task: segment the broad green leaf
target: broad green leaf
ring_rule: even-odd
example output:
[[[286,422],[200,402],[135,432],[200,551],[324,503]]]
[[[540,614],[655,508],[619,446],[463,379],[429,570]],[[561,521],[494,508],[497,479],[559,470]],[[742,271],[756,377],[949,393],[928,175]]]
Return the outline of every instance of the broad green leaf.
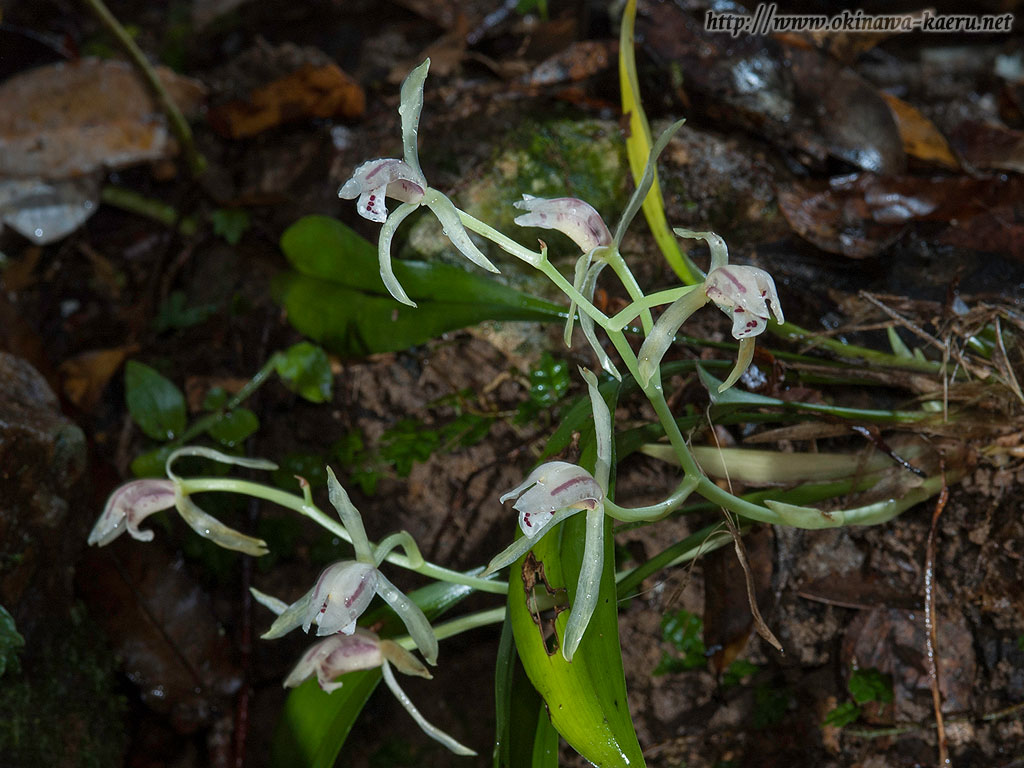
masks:
[[[309,402],[318,403],[331,401],[333,378],[329,361],[325,352],[322,348],[308,342],[299,342],[275,357],[275,368],[285,385],[291,390]]]
[[[308,216],[295,223],[282,235],[281,248],[296,271],[282,275],[275,281],[275,292],[288,311],[291,323],[299,330],[339,354],[356,356],[375,352],[396,351],[420,344],[445,332],[489,320],[562,320],[566,311],[562,307],[508,288],[485,276],[445,264],[394,260],[394,272],[410,297],[419,304],[416,309],[401,304],[388,295],[380,278],[377,247],[338,221],[322,216]]]
[[[611,518],[605,517],[604,564],[597,607],[571,663],[565,662],[557,643],[546,643],[532,615],[524,581],[524,567],[529,555],[513,564],[510,569],[509,614],[519,655],[529,678],[546,703],[554,727],[573,749],[594,764],[606,768],[644,766],[644,761],[628,709],[619,638]],[[545,535],[532,548],[533,557],[542,566],[547,583],[553,591],[565,590],[570,606],[575,597],[578,576],[583,560],[585,516],[579,513]],[[582,438],[583,454],[580,465],[593,471],[595,456],[592,422]],[[570,611],[562,610],[554,621],[557,640],[563,637]],[[616,387],[605,395],[613,408],[619,392]],[[540,580],[537,588],[543,592],[547,587]]]
[[[493,759],[494,768],[557,768],[558,732],[553,728],[543,702],[526,675],[516,653],[510,620],[505,616],[495,669],[496,732]]]
[[[329,694],[321,690],[315,680],[307,681],[290,692],[272,740],[270,765],[274,768],[331,768],[360,712],[382,676],[380,669],[349,673],[343,677],[343,687]],[[436,582],[408,594],[432,621],[474,591],[469,587],[441,582]],[[405,632],[402,623],[388,607],[382,606],[362,616],[360,624],[364,626],[379,625],[378,634],[387,637]]]
[[[628,158],[634,181],[638,184],[643,175],[652,145],[651,132],[641,101],[635,61],[634,36],[634,26],[636,10],[636,0],[628,0],[623,13],[620,32],[619,74],[623,114],[629,115],[629,133],[626,142]],[[683,282],[689,285],[699,282],[702,278],[701,272],[680,248],[668,225],[664,209],[664,201],[656,172],[654,183],[641,206],[655,240],[672,269]]]
[[[134,476],[139,478],[150,477],[164,477],[166,462],[169,456],[177,446],[170,446],[166,445],[139,455],[132,460],[130,467]]]
[[[226,447],[236,447],[259,429],[259,420],[255,413],[248,409],[240,407],[225,413],[222,418],[210,427],[206,433]]]
[[[24,646],[24,638],[17,632],[14,619],[4,607],[0,605],[0,675],[1,677],[9,666],[16,670],[18,663],[18,654]]]
[[[183,431],[186,425],[186,408],[184,396],[174,384],[151,367],[133,360],[126,363],[125,375],[126,402],[131,416],[147,436],[160,441],[170,440]]]

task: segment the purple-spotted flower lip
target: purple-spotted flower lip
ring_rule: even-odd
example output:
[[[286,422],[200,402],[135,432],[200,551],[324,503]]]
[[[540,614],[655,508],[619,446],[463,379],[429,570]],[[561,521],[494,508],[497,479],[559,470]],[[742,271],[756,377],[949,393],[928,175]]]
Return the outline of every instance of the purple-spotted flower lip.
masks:
[[[612,235],[598,212],[589,204],[577,198],[542,198],[523,193],[523,199],[513,204],[516,208],[527,211],[514,219],[515,224],[525,227],[536,227],[560,231],[574,241],[584,253],[601,246],[608,246],[612,244]]]
[[[773,315],[780,324],[785,322],[774,281],[769,273],[762,269],[750,266],[722,265],[710,271],[705,282],[705,293],[722,311],[733,318],[732,336],[738,340],[758,335],[766,329],[768,319]]]
[[[502,503],[511,498],[519,497],[512,507],[519,512],[520,528],[526,536],[532,538],[545,528],[558,510],[595,510],[604,500],[604,491],[591,474],[579,466],[561,461],[553,461],[541,465],[532,471],[522,483],[499,498]]]
[[[136,540],[149,542],[155,537],[151,530],[140,530],[138,526],[146,517],[160,511],[173,508],[176,502],[175,485],[173,481],[165,479],[138,479],[117,487],[108,499],[103,512],[92,528],[88,538],[88,545],[105,546],[126,531]]]
[[[352,671],[372,669],[382,666],[383,658],[380,640],[377,635],[367,630],[359,628],[350,634],[332,634],[309,648],[284,681],[284,687],[294,687],[315,674],[321,689],[328,693],[342,687],[342,682],[334,682],[339,676]]]
[[[428,184],[422,174],[402,160],[390,158],[382,158],[366,162],[359,166],[339,190],[339,197],[345,199],[353,199],[358,197],[357,212],[363,217],[375,222],[384,223],[388,214],[384,198],[389,197],[407,203],[420,203]]]
[[[392,669],[392,665],[403,673],[431,679],[431,674],[419,660],[396,642],[381,638],[373,632],[358,627],[352,635],[331,635],[308,649],[284,681],[284,687],[295,687],[314,675],[321,689],[330,694],[344,685],[338,678],[350,672],[380,668],[385,683],[399,702],[425,733],[458,755],[473,756],[475,752],[426,720],[399,685]]]
[[[323,636],[340,632],[349,636],[356,630],[356,622],[372,600],[377,590],[379,572],[373,564],[354,561],[341,561],[331,565],[321,573],[313,589],[302,623],[303,631],[308,632],[313,624],[317,624],[317,636]]]

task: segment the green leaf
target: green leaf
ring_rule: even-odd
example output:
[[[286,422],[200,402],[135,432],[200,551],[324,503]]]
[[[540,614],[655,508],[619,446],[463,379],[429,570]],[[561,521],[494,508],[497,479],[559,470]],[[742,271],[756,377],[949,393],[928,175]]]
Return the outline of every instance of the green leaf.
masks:
[[[15,671],[18,667],[18,655],[25,643],[24,638],[17,632],[14,619],[4,607],[0,605],[0,678],[10,666]]]
[[[672,645],[682,656],[681,658],[664,654],[653,673],[655,676],[669,673],[675,673],[707,666],[706,649],[702,638],[703,624],[700,617],[685,610],[680,610],[663,615],[661,622],[662,633],[664,640]]]
[[[645,764],[628,709],[618,630],[617,600],[615,583],[612,520],[606,515],[604,537],[604,564],[596,609],[571,663],[565,661],[557,644],[546,640],[534,619],[530,606],[536,604],[524,585],[524,558],[510,566],[508,607],[518,653],[529,678],[546,703],[552,724],[571,747],[587,760],[604,768],[625,767],[636,768]],[[545,535],[532,548],[533,557],[544,568],[544,576],[557,597],[562,589],[572,604],[584,555],[585,514],[572,517]],[[595,456],[592,420],[584,429],[581,466],[593,470]],[[561,610],[554,622],[556,639],[563,638],[569,610]],[[619,390],[617,385],[605,395],[613,409]],[[549,588],[540,581],[538,589],[545,591]]]
[[[728,667],[723,676],[721,684],[723,688],[733,687],[740,684],[744,678],[754,674],[760,670],[759,666],[745,659],[737,659]]]
[[[399,476],[408,477],[415,462],[425,462],[440,445],[442,437],[438,431],[427,429],[423,423],[415,419],[408,418],[401,420],[383,433],[380,439],[380,455],[383,460],[393,464]]]
[[[493,768],[557,768],[558,733],[552,726],[543,702],[526,675],[516,653],[511,625],[506,616],[501,635],[495,669],[495,696],[496,730]]]
[[[236,447],[259,429],[259,420],[255,413],[248,409],[240,407],[224,414],[222,418],[206,431],[209,435],[226,447]]]
[[[551,406],[560,400],[568,391],[570,383],[568,364],[563,360],[554,358],[549,352],[545,351],[537,366],[530,371],[529,375],[530,387],[529,398],[535,404],[544,407]]]
[[[289,389],[313,404],[331,401],[333,379],[328,358],[323,349],[308,342],[299,342],[275,357],[275,368],[284,383]]]
[[[170,446],[162,446],[153,450],[140,454],[132,460],[130,467],[134,476],[139,478],[152,477],[165,477],[165,467],[167,459],[174,449]]]
[[[178,290],[169,294],[166,300],[161,303],[154,324],[157,333],[172,329],[179,330],[200,324],[217,311],[217,304],[208,304],[192,306],[187,306],[187,297],[183,291]]]
[[[396,302],[386,291],[381,280],[376,247],[342,223],[324,216],[308,216],[295,223],[282,235],[281,248],[296,271],[279,276],[274,285],[275,293],[286,308],[292,326],[339,355],[360,356],[376,352],[398,351],[421,344],[448,331],[473,325],[485,320],[563,320],[564,308],[508,288],[489,278],[446,264],[394,260],[394,272],[408,294],[419,305],[416,309]]]
[[[211,412],[216,411],[226,406],[229,399],[229,394],[223,387],[215,386],[209,389],[206,394],[201,405],[202,409]]]
[[[236,245],[250,225],[250,217],[248,212],[242,209],[217,209],[210,214],[214,234],[220,236],[230,245]]]
[[[272,740],[270,765],[274,768],[331,768],[361,710],[382,676],[379,669],[348,673],[343,677],[343,687],[329,694],[322,691],[313,679],[290,691]],[[436,582],[408,594],[432,621],[474,591],[469,587],[441,582]],[[380,625],[377,633],[386,638],[405,631],[401,621],[386,605],[364,615],[359,624],[365,626]]]
[[[851,696],[856,704],[861,705],[871,702],[888,703],[893,702],[893,686],[891,677],[883,674],[876,668],[857,670],[851,674],[848,685]]]
[[[860,716],[861,712],[860,707],[851,701],[847,701],[840,704],[825,715],[824,724],[839,728],[841,728],[856,721]]]
[[[186,427],[186,408],[184,396],[175,385],[151,367],[133,360],[126,363],[125,377],[126,403],[132,418],[148,437],[162,441],[171,440]]]
[[[623,114],[629,116],[629,130],[626,142],[628,158],[634,182],[638,183],[642,177],[650,154],[652,144],[650,128],[642,106],[636,69],[634,42],[634,26],[636,10],[636,0],[628,0],[623,13],[620,34],[619,63],[620,84]],[[680,248],[668,225],[664,209],[664,201],[656,172],[654,182],[641,207],[655,240],[672,269],[685,284],[692,285],[703,279],[700,271]]]

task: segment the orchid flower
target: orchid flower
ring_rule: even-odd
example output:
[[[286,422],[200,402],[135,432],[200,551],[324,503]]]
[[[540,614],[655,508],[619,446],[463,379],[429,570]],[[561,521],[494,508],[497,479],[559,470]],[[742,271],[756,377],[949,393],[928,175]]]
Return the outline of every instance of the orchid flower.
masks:
[[[209,448],[188,447],[172,452],[166,461],[166,471],[170,479],[142,479],[129,482],[116,489],[107,500],[104,510],[91,531],[88,540],[89,545],[105,546],[126,531],[138,541],[151,541],[154,536],[152,531],[138,529],[139,523],[151,514],[174,507],[185,522],[201,536],[224,548],[260,557],[268,552],[265,541],[244,534],[225,525],[201,509],[181,490],[180,479],[172,470],[172,464],[179,457],[189,455],[200,456],[224,463],[239,465],[251,468],[273,470],[278,466],[266,460],[231,456]]]
[[[417,142],[418,126],[423,104],[423,88],[430,62],[429,57],[407,76],[401,87],[399,113],[401,118],[404,159],[380,158],[363,163],[341,187],[337,195],[344,199],[358,198],[357,210],[360,215],[372,221],[382,223],[378,245],[381,278],[394,299],[410,306],[416,307],[395,276],[391,261],[391,243],[398,226],[421,205],[427,206],[437,218],[452,244],[473,263],[491,272],[499,272],[471,240],[454,205],[448,197],[428,185],[420,167]],[[402,202],[390,215],[385,205],[386,196]]]
[[[669,306],[659,319],[641,347],[638,355],[641,384],[645,386],[654,374],[683,322],[710,300],[733,320],[732,336],[740,342],[737,361],[729,375],[719,388],[720,393],[732,386],[748,367],[752,359],[755,345],[754,337],[764,331],[771,316],[780,324],[785,322],[774,282],[769,273],[757,267],[729,265],[727,248],[721,237],[711,232],[699,232],[678,228],[673,231],[681,237],[705,239],[711,250],[711,267],[704,282],[694,286]]]
[[[644,173],[622,214],[613,236],[597,211],[587,203],[575,198],[542,199],[525,194],[514,206],[528,212],[513,219],[517,225],[557,230],[571,238],[583,253],[576,262],[573,287],[588,300],[592,301],[600,274],[613,258],[621,260],[619,250],[624,235],[653,185],[656,160],[671,138],[685,122],[680,120],[664,131],[652,148]],[[584,312],[579,312],[580,326],[603,370],[621,381],[621,375],[608,354],[601,345],[596,334],[594,320]],[[570,348],[577,307],[574,300],[570,305],[564,332],[564,343]]]
[[[351,635],[357,631],[356,622],[376,595],[380,596],[402,620],[421,653],[430,664],[436,664],[438,653],[437,639],[429,622],[421,609],[380,572],[379,567],[390,550],[384,546],[373,549],[366,535],[360,514],[328,466],[329,499],[338,512],[343,524],[351,537],[357,559],[336,562],[321,572],[314,587],[292,604],[288,605],[260,595],[260,602],[280,614],[263,638],[274,639],[300,627],[307,633],[316,624],[318,636],[340,634]]]
[[[580,373],[587,382],[594,420],[597,444],[595,469],[593,474],[576,465],[561,461],[549,462],[536,468],[524,482],[501,497],[502,502],[518,496],[513,508],[519,512],[519,522],[523,535],[490,562],[483,576],[508,565],[523,556],[542,536],[564,520],[580,511],[586,511],[584,555],[574,600],[564,632],[562,654],[566,661],[571,661],[596,607],[603,567],[604,545],[604,504],[610,473],[612,440],[610,411],[599,391],[596,378],[592,372],[580,367]]]
[[[375,633],[360,628],[350,635],[332,635],[311,647],[303,656],[284,682],[284,687],[295,687],[307,679],[315,675],[321,688],[329,694],[344,684],[336,678],[352,671],[380,668],[386,684],[402,705],[426,734],[457,754],[471,756],[476,753],[427,721],[400,687],[391,669],[391,664],[405,674],[414,675],[430,679],[432,674],[411,653],[393,641],[379,638]]]

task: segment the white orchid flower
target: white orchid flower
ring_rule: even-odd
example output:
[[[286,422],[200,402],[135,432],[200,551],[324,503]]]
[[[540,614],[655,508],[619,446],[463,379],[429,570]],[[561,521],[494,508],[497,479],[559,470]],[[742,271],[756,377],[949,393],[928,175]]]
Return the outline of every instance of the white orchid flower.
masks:
[[[393,641],[379,638],[376,634],[364,629],[357,629],[352,635],[333,635],[311,647],[284,681],[284,687],[294,687],[315,675],[321,688],[329,694],[344,684],[336,678],[352,671],[380,668],[385,682],[402,705],[427,735],[436,740],[456,754],[470,756],[476,753],[427,721],[400,687],[391,669],[392,664],[405,674],[414,675],[430,679],[432,675],[413,655]]]
[[[732,386],[748,367],[752,359],[755,345],[754,337],[762,333],[772,315],[780,325],[785,322],[775,285],[771,275],[758,267],[729,265],[727,246],[718,234],[676,228],[674,232],[681,237],[705,239],[711,249],[711,267],[704,282],[694,286],[669,306],[659,319],[641,347],[638,355],[641,384],[646,385],[654,374],[683,322],[709,301],[713,302],[733,320],[732,336],[740,342],[737,361],[729,375],[719,388],[720,393]]]
[[[225,525],[201,509],[189,496],[182,492],[180,478],[172,471],[172,463],[181,456],[200,456],[224,463],[259,469],[272,470],[278,466],[266,460],[231,456],[212,449],[199,447],[186,447],[171,453],[166,462],[166,471],[170,479],[142,479],[129,482],[116,489],[108,499],[103,512],[90,533],[87,543],[104,547],[126,531],[134,538],[141,541],[152,541],[154,532],[138,530],[139,523],[151,514],[174,507],[185,522],[199,535],[224,548],[259,557],[268,552],[265,541],[244,534]]]
[[[335,562],[321,573],[312,589],[290,605],[261,596],[259,601],[277,613],[278,617],[263,638],[274,639],[300,627],[307,633],[316,624],[318,637],[338,633],[350,635],[357,631],[356,622],[365,611],[375,595],[379,595],[395,612],[403,622],[417,647],[431,665],[437,664],[438,642],[431,626],[421,609],[381,573],[378,567],[388,552],[379,548],[375,553],[366,535],[360,515],[331,469],[327,467],[329,496],[352,540],[357,559]]]
[[[656,160],[671,138],[685,122],[681,120],[666,128],[652,148],[644,173],[622,214],[613,236],[596,210],[584,201],[574,198],[543,199],[524,194],[522,200],[513,205],[528,212],[513,219],[516,224],[558,230],[570,237],[584,252],[576,262],[573,286],[583,297],[592,302],[600,274],[612,258],[621,260],[619,249],[625,233],[653,185]],[[621,374],[598,340],[593,318],[584,312],[579,312],[580,325],[586,339],[597,357],[602,369],[620,381]],[[564,331],[564,343],[570,347],[577,310],[577,302],[571,301]]]
[[[150,530],[139,530],[138,526],[147,516],[175,506],[175,490],[173,481],[162,479],[142,479],[129,482],[117,488],[107,500],[103,512],[92,528],[88,538],[88,545],[105,546],[126,531],[134,539],[147,542],[153,539],[155,534]]]
[[[576,465],[559,461],[546,463],[535,469],[524,482],[501,497],[501,502],[519,496],[513,508],[519,512],[519,523],[524,535],[492,559],[483,575],[493,572],[519,559],[545,534],[560,522],[581,511],[586,511],[584,555],[575,595],[562,641],[562,654],[566,661],[571,661],[596,607],[603,567],[604,545],[604,502],[607,491],[611,465],[612,431],[611,414],[598,388],[597,379],[591,371],[581,368],[580,372],[586,381],[591,402],[597,443],[595,469],[593,474]]]
[[[391,242],[399,225],[421,205],[427,206],[437,218],[452,244],[473,263],[491,272],[499,271],[473,243],[460,218],[457,209],[448,197],[428,185],[420,167],[417,142],[418,126],[423,104],[423,88],[430,62],[429,58],[409,73],[401,87],[399,113],[401,117],[404,159],[377,159],[361,164],[339,190],[339,197],[346,199],[358,198],[357,209],[360,215],[372,221],[383,223],[378,244],[380,271],[384,284],[395,299],[410,306],[417,306],[406,293],[394,274],[391,261]],[[385,206],[385,196],[398,200],[403,203],[389,214]]]

